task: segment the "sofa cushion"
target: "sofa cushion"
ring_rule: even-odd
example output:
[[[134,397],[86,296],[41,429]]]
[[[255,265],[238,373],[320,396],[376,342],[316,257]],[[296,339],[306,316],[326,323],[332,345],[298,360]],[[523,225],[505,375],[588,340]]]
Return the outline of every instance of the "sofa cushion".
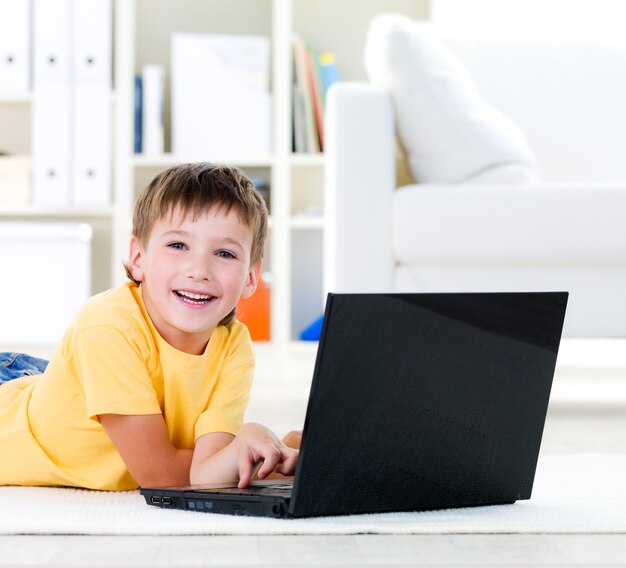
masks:
[[[495,184],[473,186],[471,190],[457,185],[413,185],[394,192],[392,198],[392,251],[395,262],[400,265],[449,264],[473,265],[623,265],[626,254],[626,224],[622,221],[626,208],[626,184],[541,184],[526,186]]]
[[[433,32],[431,24],[414,21],[404,16],[393,14],[383,14],[374,18],[369,27],[365,50],[365,67],[371,82],[388,90],[394,102],[397,130],[406,149],[411,170],[416,179],[424,183],[495,182],[529,182],[538,179],[534,154],[521,130],[505,115],[482,99],[474,81],[462,62]]]

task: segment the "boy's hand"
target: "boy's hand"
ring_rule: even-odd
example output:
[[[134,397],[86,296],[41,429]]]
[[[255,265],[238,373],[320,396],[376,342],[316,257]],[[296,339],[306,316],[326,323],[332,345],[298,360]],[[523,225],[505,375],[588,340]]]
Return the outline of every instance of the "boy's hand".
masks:
[[[283,443],[291,448],[300,449],[301,442],[303,430],[295,430],[287,433],[283,438]]]
[[[236,437],[234,442],[237,447],[239,478],[238,488],[244,488],[249,484],[252,477],[255,465],[259,462],[263,462],[257,473],[260,480],[266,477],[271,473],[275,472],[285,475],[292,475],[295,470],[298,457],[298,450],[288,447],[282,442],[267,428],[259,424],[249,423],[243,425]]]

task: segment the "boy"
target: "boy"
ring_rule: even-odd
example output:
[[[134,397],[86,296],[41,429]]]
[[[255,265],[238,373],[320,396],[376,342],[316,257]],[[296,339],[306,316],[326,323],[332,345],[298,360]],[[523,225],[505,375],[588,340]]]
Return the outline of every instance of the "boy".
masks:
[[[183,485],[238,481],[241,488],[249,484],[255,464],[264,461],[257,475],[262,479],[272,472],[288,475],[294,472],[298,451],[287,447],[262,425],[242,423],[253,375],[254,361],[250,338],[245,326],[235,320],[235,307],[240,298],[249,297],[256,289],[267,231],[267,208],[250,181],[238,169],[207,164],[185,164],[163,171],[143,190],[135,205],[130,252],[126,270],[131,282],[91,298],[79,311],[47,368],[44,361],[9,353],[0,358],[0,485],[59,485],[108,490],[128,490],[143,486]],[[21,373],[28,376],[9,381]]]

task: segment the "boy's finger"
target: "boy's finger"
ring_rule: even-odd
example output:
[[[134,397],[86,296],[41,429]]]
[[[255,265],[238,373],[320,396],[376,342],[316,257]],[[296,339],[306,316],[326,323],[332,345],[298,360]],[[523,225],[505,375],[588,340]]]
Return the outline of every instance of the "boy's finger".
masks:
[[[298,431],[291,431],[286,434],[283,439],[284,444],[289,447],[298,449],[301,445],[302,431],[300,430]]]
[[[293,475],[295,471],[299,454],[298,450],[289,450],[288,452],[284,452],[282,462],[277,468],[276,470],[284,475]]]
[[[263,464],[259,470],[258,475],[259,479],[262,479],[274,471],[281,460],[282,452],[278,448],[274,447],[268,447],[264,453],[264,458]]]
[[[251,477],[251,480],[254,480],[256,476],[258,479],[258,473],[264,462],[263,461],[262,459],[255,464]]]
[[[239,479],[238,488],[244,488],[248,486],[252,477],[253,473],[253,469],[254,463],[250,460],[249,456],[244,453],[240,455],[238,461]]]

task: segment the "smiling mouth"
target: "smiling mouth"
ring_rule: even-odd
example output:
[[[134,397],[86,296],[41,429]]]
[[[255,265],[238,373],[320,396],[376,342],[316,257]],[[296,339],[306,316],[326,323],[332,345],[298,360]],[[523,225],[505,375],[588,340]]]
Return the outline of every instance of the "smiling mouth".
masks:
[[[213,296],[200,294],[184,291],[175,290],[174,293],[183,301],[190,304],[195,305],[201,305],[209,303],[216,297]]]

